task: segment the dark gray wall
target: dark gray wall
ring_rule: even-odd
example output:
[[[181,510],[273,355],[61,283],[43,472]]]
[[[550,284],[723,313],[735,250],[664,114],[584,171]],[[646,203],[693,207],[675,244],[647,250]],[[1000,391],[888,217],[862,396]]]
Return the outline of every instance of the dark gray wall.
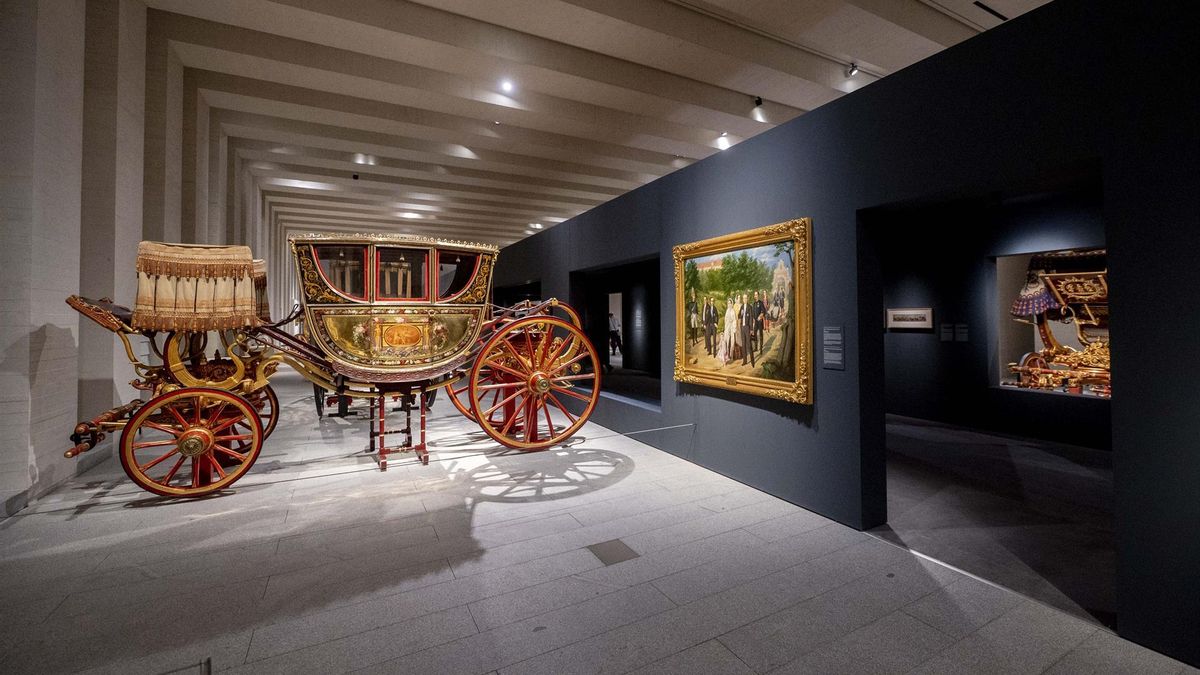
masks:
[[[876,301],[879,311],[889,307],[933,307],[935,326],[931,331],[890,330],[884,334],[886,399],[887,412],[1108,450],[1111,446],[1110,403],[1104,399],[1003,388],[992,385],[998,365],[995,350],[997,337],[995,257],[1049,250],[1105,246],[1100,177],[1087,167],[1076,180],[1085,185],[1008,197],[996,193],[929,205],[899,205],[860,213],[864,234],[877,240],[881,256],[883,298]],[[968,342],[942,342],[938,327],[943,323],[968,325]]]
[[[1195,620],[1200,614],[1200,539],[1191,533],[1200,518],[1200,398],[1192,365],[1200,362],[1200,314],[1188,302],[1200,287],[1200,189],[1197,79],[1185,73],[1200,57],[1193,23],[1180,18],[1177,4],[1058,0],[1000,27],[503,251],[496,278],[502,285],[526,280],[529,269],[540,269],[543,293],[567,297],[569,272],[655,254],[668,261],[672,245],[802,216],[814,217],[814,326],[845,325],[849,352],[845,371],[815,371],[815,406],[802,407],[711,389],[678,385],[669,378],[674,337],[672,292],[662,293],[663,410],[659,414],[605,399],[593,419],[621,431],[682,424],[694,426],[640,435],[639,439],[858,528],[885,520],[883,348],[876,251],[859,234],[859,210],[958,190],[964,185],[1005,187],[1067,166],[1097,160],[1101,165],[1111,279],[1114,385],[1123,394],[1112,401],[1118,556],[1118,629],[1122,636],[1200,664]],[[660,280],[663,290],[672,288],[672,270],[664,264]]]

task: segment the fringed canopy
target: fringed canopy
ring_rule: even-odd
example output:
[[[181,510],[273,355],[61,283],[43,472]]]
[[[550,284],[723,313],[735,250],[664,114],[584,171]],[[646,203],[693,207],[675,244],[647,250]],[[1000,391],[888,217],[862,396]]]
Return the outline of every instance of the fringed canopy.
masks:
[[[269,299],[267,291],[267,274],[266,261],[261,259],[253,259],[253,265],[252,276],[255,293],[256,310],[258,318],[262,321],[270,323],[271,319],[269,303]]]
[[[200,331],[238,329],[255,325],[259,322],[253,275],[253,262],[250,247],[173,244],[143,241],[139,245],[137,261],[138,294],[131,325],[139,330],[178,331],[185,330]]]

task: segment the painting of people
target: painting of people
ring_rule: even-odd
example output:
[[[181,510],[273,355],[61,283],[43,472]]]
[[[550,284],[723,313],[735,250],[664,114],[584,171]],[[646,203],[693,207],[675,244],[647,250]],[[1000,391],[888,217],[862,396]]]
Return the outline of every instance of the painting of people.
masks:
[[[676,248],[678,315],[676,378],[786,398],[801,397],[809,392],[807,350],[811,348],[811,334],[809,280],[798,278],[798,270],[808,271],[808,226],[804,219]]]

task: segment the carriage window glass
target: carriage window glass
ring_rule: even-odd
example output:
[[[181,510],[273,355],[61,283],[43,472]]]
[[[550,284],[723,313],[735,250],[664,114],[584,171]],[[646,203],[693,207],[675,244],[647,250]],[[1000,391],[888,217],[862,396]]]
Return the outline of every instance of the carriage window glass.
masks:
[[[365,299],[365,273],[366,247],[359,245],[316,245],[314,249],[325,278],[341,293],[356,298]]]
[[[379,247],[377,251],[378,263],[378,275],[376,295],[377,299],[423,299],[428,297],[426,290],[427,269],[429,250],[421,249]]]
[[[438,286],[440,298],[446,298],[462,292],[470,283],[473,277],[479,254],[471,253],[449,252],[440,252],[438,256]]]

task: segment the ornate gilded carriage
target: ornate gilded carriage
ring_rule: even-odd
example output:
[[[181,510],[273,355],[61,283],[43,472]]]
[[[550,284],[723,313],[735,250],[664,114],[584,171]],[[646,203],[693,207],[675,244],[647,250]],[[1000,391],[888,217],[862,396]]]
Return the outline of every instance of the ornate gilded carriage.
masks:
[[[598,354],[581,330],[578,314],[555,299],[502,308],[489,304],[491,275],[498,249],[487,245],[396,235],[298,235],[289,239],[302,303],[286,318],[272,324],[267,303],[265,266],[241,246],[195,246],[142,242],[138,258],[139,290],[135,310],[72,295],[68,304],[119,336],[139,376],[131,385],[150,394],[149,401],[136,400],[76,425],[68,458],[90,450],[111,431],[122,430],[118,453],[126,473],[144,489],[167,496],[198,496],[228,487],[249,470],[278,420],[278,400],[268,381],[282,362],[339,398],[366,398],[370,405],[370,451],[385,470],[390,450],[414,451],[423,463],[429,463],[424,428],[430,393],[444,387],[453,406],[502,445],[530,451],[562,443],[584,424],[598,399],[600,380]],[[399,401],[408,423],[398,430],[386,427],[386,401]],[[137,357],[129,336],[145,336],[154,357],[145,362]],[[400,446],[389,449],[385,439],[394,433],[404,436]],[[214,339],[220,345],[209,358],[207,348]],[[413,413],[420,416],[418,432],[413,434]]]
[[[1055,251],[1031,257],[1026,285],[1012,305],[1011,314],[1036,326],[1043,346],[1041,350],[1025,354],[1019,362],[1009,364],[1009,370],[1018,377],[1014,385],[1024,388],[1082,393],[1085,387],[1093,394],[1106,398],[1111,396],[1108,290],[1105,249]],[[1081,349],[1063,344],[1052,329],[1053,321],[1072,326]]]

